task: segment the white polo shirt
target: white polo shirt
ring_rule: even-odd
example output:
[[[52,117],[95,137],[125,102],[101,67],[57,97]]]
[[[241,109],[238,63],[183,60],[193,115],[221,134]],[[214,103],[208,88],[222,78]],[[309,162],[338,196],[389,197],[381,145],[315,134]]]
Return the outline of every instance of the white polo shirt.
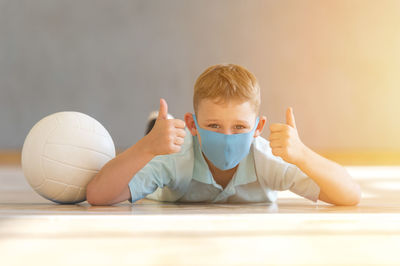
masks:
[[[288,190],[315,202],[318,200],[320,190],[317,184],[296,166],[286,162],[281,158],[273,155],[268,141],[260,136],[254,139],[249,154],[240,162],[235,174],[225,189],[215,181],[202,154],[197,136],[192,136],[186,128],[186,136],[180,152],[173,154],[156,156],[132,178],[129,184],[131,195],[130,202],[134,202],[145,197],[159,201],[184,202],[227,203],[274,202],[277,197],[277,191]]]

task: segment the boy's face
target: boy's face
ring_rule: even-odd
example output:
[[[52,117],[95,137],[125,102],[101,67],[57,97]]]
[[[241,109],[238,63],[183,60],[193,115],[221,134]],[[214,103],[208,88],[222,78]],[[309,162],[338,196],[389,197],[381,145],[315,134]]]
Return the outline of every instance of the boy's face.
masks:
[[[251,103],[247,101],[243,102],[236,100],[232,100],[225,103],[219,103],[212,99],[204,99],[199,102],[196,118],[199,126],[204,129],[225,134],[233,134],[246,133],[251,131],[255,125],[257,116]],[[197,135],[201,146],[201,140],[200,135],[197,134],[197,130],[191,113],[187,113],[185,116],[185,121],[188,128],[191,132],[193,136]],[[263,115],[260,120],[256,130],[255,129],[254,138],[260,135],[264,127],[266,119]]]

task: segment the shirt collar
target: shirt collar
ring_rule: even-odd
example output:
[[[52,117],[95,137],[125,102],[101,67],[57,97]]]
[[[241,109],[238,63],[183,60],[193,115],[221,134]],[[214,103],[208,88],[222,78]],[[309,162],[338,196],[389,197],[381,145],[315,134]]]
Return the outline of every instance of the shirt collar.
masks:
[[[215,183],[206,161],[205,160],[201,151],[201,148],[197,136],[193,136],[194,154],[194,160],[193,179],[202,183],[211,184]],[[255,171],[254,157],[252,152],[253,144],[249,153],[241,162],[240,162],[236,172],[233,177],[233,185],[236,186],[245,184],[253,182],[257,179]]]
[[[234,177],[234,186],[237,186],[254,182],[257,180],[257,176],[256,176],[254,159],[253,150],[252,152],[253,144],[250,148],[250,151],[248,155],[240,162],[237,170]]]
[[[206,162],[202,154],[201,149],[197,136],[193,136],[194,154],[194,161],[193,178],[198,181],[204,183],[208,184],[212,184],[213,182],[213,178]]]

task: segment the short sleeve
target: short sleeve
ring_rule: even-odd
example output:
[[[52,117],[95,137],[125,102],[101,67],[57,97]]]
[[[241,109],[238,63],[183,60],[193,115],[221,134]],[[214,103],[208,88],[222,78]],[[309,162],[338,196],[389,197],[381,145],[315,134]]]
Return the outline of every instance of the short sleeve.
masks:
[[[276,190],[289,190],[299,195],[315,202],[317,202],[319,197],[320,189],[318,185],[309,177],[304,173],[295,165],[284,162],[282,164],[278,165],[275,174],[275,182]]]
[[[268,141],[261,137],[257,137],[253,144],[253,148],[257,175],[270,189],[282,191],[283,190],[289,190],[299,195],[315,202],[317,201],[319,197],[320,189],[318,185],[295,165],[285,162],[282,158],[273,155]]]
[[[192,175],[194,157],[193,152],[193,138],[188,128],[185,127],[186,135],[184,139],[184,143],[181,147],[181,151],[173,154],[161,155],[155,157],[138,172],[131,180],[128,185],[131,193],[130,203],[134,202],[147,196],[152,199],[156,198],[168,201],[174,201],[186,189],[186,185],[190,182]]]
[[[157,188],[161,188],[169,184],[173,178],[174,168],[175,167],[174,162],[170,155],[161,155],[155,157],[140,170],[131,180],[128,185],[131,193],[131,197],[130,202],[134,202],[138,200],[143,198],[149,194],[153,193]]]

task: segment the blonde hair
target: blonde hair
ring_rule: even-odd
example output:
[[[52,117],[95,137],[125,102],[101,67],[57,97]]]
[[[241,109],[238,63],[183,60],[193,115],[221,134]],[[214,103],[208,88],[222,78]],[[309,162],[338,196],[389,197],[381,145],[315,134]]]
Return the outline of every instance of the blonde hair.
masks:
[[[243,101],[249,101],[254,107],[255,112],[258,113],[260,104],[260,90],[258,82],[255,76],[248,70],[241,66],[233,64],[218,64],[209,67],[198,77],[195,83],[194,88],[193,104],[195,113],[197,113],[199,102],[204,99],[210,99],[223,103],[233,99]]]

